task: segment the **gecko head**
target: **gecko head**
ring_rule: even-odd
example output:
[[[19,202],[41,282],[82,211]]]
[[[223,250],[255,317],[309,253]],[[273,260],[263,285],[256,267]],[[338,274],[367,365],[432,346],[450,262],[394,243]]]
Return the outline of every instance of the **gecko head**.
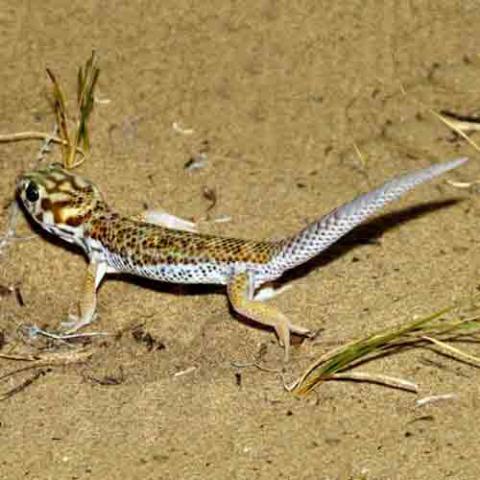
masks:
[[[89,221],[94,211],[105,207],[102,196],[98,188],[93,183],[81,176],[74,174],[57,163],[49,165],[23,174],[18,178],[16,190],[20,201],[35,221],[48,231],[70,242],[75,242],[83,236],[85,223]]]

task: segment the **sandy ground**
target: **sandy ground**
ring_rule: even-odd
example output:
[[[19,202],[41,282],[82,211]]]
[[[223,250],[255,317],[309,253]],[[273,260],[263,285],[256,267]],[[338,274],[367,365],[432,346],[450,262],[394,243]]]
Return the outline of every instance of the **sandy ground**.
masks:
[[[94,47],[99,53],[102,71],[98,91],[100,99],[92,126],[93,152],[81,172],[97,181],[112,204],[125,213],[157,206],[187,218],[201,219],[210,204],[203,194],[204,187],[216,191],[217,203],[211,217],[231,216],[230,223],[202,226],[203,230],[244,237],[278,238],[397,173],[461,155],[471,155],[471,163],[447,178],[471,182],[480,176],[475,151],[431,115],[429,108],[476,115],[480,104],[480,10],[476,1],[323,1],[299,2],[81,1],[3,2],[0,7],[0,133],[51,129],[53,120],[46,96],[45,66],[53,68],[73,97],[76,70]],[[441,479],[472,480],[480,477],[477,417],[480,391],[478,371],[426,351],[413,351],[369,365],[367,370],[405,377],[420,384],[419,396],[367,384],[326,383],[304,400],[285,393],[277,374],[232,367],[232,361],[251,362],[262,348],[267,366],[280,366],[282,352],[271,332],[253,328],[231,317],[222,289],[172,287],[118,278],[105,281],[99,295],[99,322],[92,328],[116,334],[94,344],[94,357],[85,364],[48,369],[26,389],[0,403],[0,479],[217,479]],[[292,288],[273,301],[296,322],[323,331],[316,341],[294,347],[288,375],[292,377],[321,352],[361,335],[436,310],[476,290],[480,263],[476,244],[480,206],[477,192],[454,189],[443,179],[418,189],[312,265],[290,277]],[[54,330],[77,297],[86,262],[81,253],[37,233],[31,241],[12,243],[0,259],[0,285],[20,285],[24,306],[6,292],[0,297],[1,354],[18,345],[18,325],[34,323]],[[39,142],[0,144],[0,203],[11,200],[16,175],[34,166]],[[416,408],[417,397],[455,392],[457,400]],[[2,393],[33,377],[32,370],[0,381]],[[191,172],[184,168],[190,157],[207,152],[206,168]],[[0,374],[23,365],[2,359]],[[33,233],[23,216],[17,229],[21,235]],[[173,122],[194,132],[189,135],[172,128]],[[6,228],[6,212],[1,213],[0,226]],[[94,380],[118,380],[103,386]]]

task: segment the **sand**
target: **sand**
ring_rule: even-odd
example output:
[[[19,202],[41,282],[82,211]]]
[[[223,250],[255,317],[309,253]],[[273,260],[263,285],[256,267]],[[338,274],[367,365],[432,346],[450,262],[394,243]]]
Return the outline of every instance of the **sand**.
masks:
[[[321,331],[316,340],[293,346],[287,375],[290,379],[326,350],[362,335],[439,309],[477,290],[480,263],[476,245],[480,207],[477,191],[454,189],[445,179],[468,182],[479,179],[478,154],[430,114],[430,109],[478,115],[480,100],[480,11],[475,1],[226,2],[152,1],[117,2],[83,1],[3,2],[0,33],[0,133],[30,130],[50,131],[54,122],[47,99],[46,65],[56,71],[72,102],[77,69],[95,47],[100,59],[99,101],[92,121],[92,155],[79,171],[99,184],[111,204],[127,214],[158,206],[185,218],[202,219],[210,206],[204,188],[214,191],[218,202],[208,213],[211,218],[231,217],[231,222],[200,225],[203,231],[249,238],[282,238],[341,203],[399,173],[465,154],[473,158],[467,166],[409,194],[312,264],[288,277],[292,288],[273,300],[293,321]],[[480,478],[478,430],[479,371],[425,350],[411,351],[367,365],[364,370],[403,377],[419,383],[419,395],[367,384],[328,382],[304,400],[285,393],[278,375],[253,368],[236,369],[231,362],[252,362],[262,350],[266,366],[280,367],[282,352],[272,332],[247,325],[232,316],[221,288],[179,288],[119,277],[105,281],[99,293],[98,322],[88,330],[113,334],[92,343],[93,358],[82,364],[46,368],[28,387],[0,403],[0,478],[9,479],[365,479],[441,479],[472,480]],[[17,232],[34,238],[10,244],[0,259],[0,285],[19,285],[24,305],[8,291],[0,297],[1,354],[15,348],[38,349],[19,342],[18,326],[31,323],[54,331],[77,298],[86,263],[82,253],[35,231],[22,215]],[[17,174],[34,166],[40,142],[0,144],[0,203],[10,202]],[[32,378],[33,370],[0,381],[1,394]],[[456,399],[416,408],[418,397],[454,393]],[[189,171],[184,165],[203,152],[207,160],[203,169]],[[25,365],[0,358],[0,375]],[[5,229],[7,212],[1,212],[0,228]],[[58,148],[48,160],[60,159]]]

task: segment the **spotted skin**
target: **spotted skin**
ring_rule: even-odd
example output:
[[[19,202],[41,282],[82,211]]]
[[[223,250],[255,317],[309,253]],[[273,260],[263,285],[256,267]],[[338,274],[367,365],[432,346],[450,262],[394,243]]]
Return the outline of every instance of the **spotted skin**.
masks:
[[[150,223],[138,220],[144,216],[124,217],[111,209],[94,183],[65,169],[61,165],[53,164],[24,174],[17,181],[18,197],[33,219],[50,233],[81,247],[87,255],[89,262],[82,296],[79,302],[78,315],[72,316],[68,331],[76,330],[93,321],[96,307],[96,290],[106,273],[128,273],[162,281],[180,283],[205,283],[226,285],[228,297],[232,306],[238,313],[259,323],[274,328],[285,350],[285,360],[288,360],[290,332],[305,335],[309,333],[308,329],[291,324],[287,318],[272,305],[255,300],[255,291],[265,283],[280,277],[285,271],[303,263],[318,254],[384,206],[416,186],[465,163],[467,159],[457,159],[400,176],[336,209],[305,228],[295,236],[277,242],[234,239],[169,228],[171,223]],[[190,222],[179,219],[179,225],[191,226]],[[173,216],[167,215],[170,221]]]

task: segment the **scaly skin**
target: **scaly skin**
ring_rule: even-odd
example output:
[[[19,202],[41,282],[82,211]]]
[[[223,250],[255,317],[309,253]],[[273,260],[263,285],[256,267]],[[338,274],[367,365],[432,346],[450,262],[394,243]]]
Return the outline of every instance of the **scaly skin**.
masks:
[[[105,273],[129,273],[157,280],[179,283],[209,283],[225,285],[232,307],[239,313],[259,323],[273,327],[285,349],[285,359],[288,359],[290,332],[305,335],[309,333],[308,329],[291,324],[285,316],[273,306],[255,300],[254,293],[263,283],[276,279],[289,269],[301,264],[314,257],[388,203],[398,198],[412,188],[464,163],[467,159],[458,159],[398,177],[338,208],[310,225],[294,236],[277,242],[233,239],[170,228],[172,218],[187,229],[190,223],[170,215],[167,222],[162,216],[155,225],[141,220],[142,215],[129,218],[114,212],[105,202],[99,189],[90,181],[65,169],[56,163],[22,175],[17,182],[17,192],[21,201],[34,220],[50,233],[81,247],[89,259],[83,294],[79,302],[79,314],[70,325],[70,331],[76,330],[93,321],[96,307],[96,291]]]

